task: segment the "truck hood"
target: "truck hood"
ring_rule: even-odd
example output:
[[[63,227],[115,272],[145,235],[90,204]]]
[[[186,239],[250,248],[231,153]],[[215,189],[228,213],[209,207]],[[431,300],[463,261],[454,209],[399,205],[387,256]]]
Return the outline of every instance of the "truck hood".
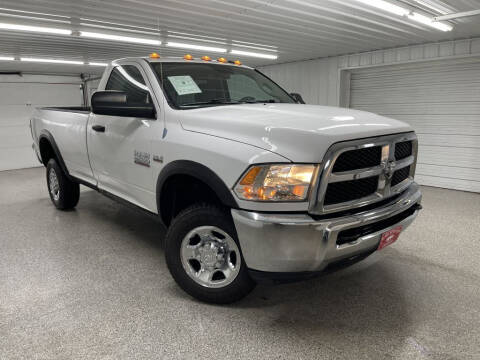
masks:
[[[405,123],[371,113],[349,109],[312,105],[288,104],[242,104],[218,106],[179,111],[180,121],[185,130],[197,132],[220,137],[252,145],[278,154],[295,162],[320,162],[328,148],[334,143],[347,140],[411,131],[411,127]]]

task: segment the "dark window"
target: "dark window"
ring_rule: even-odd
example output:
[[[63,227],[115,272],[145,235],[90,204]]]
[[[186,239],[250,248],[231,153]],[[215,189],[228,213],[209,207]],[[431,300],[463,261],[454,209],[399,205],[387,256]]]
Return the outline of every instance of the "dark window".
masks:
[[[113,90],[125,92],[127,95],[127,99],[128,103],[137,104],[142,104],[151,103],[151,97],[147,87],[145,81],[138,68],[132,65],[122,65],[114,68],[106,85],[106,90]]]

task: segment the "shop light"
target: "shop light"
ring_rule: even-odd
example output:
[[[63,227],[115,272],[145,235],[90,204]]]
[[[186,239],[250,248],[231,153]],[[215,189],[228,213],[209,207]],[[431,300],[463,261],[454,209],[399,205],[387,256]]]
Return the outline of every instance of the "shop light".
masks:
[[[238,43],[232,43],[232,46],[246,48],[258,50],[272,52],[278,52],[278,50],[273,48],[268,48],[256,46],[247,45]]]
[[[234,45],[243,46],[245,45],[240,45],[236,43],[238,43],[242,44],[253,45],[267,48],[276,49],[279,47],[272,45],[268,45],[256,43],[243,41],[237,40],[232,40],[232,42]],[[276,51],[275,49],[274,51]]]
[[[454,27],[448,24],[436,21],[432,18],[420,14],[415,12],[413,12],[407,16],[410,19],[426,25],[430,26],[439,30],[447,32],[452,30],[453,28]]]
[[[29,32],[44,33],[52,34],[67,35],[71,35],[73,31],[66,29],[54,28],[46,27],[34,26],[15,24],[4,23],[0,23],[0,29],[7,30],[25,31]]]
[[[161,45],[161,41],[152,39],[141,38],[126,36],[116,35],[101,33],[92,32],[80,31],[79,35],[82,37],[98,39],[110,40],[115,41],[135,43],[149,45]]]
[[[372,6],[385,11],[401,16],[406,17],[409,19],[417,22],[437,29],[443,31],[450,31],[454,28],[452,25],[442,22],[435,21],[435,19],[431,17],[427,16],[421,14],[383,0],[355,0],[367,5]]]
[[[405,16],[409,14],[410,10],[393,4],[386,1],[380,0],[356,0],[367,5],[372,6],[385,11],[401,16]]]
[[[13,57],[0,56],[0,61],[13,61],[16,59]]]
[[[181,48],[185,49],[200,50],[204,51],[213,52],[226,53],[227,50],[225,48],[211,47],[207,46],[190,44],[186,43],[176,42],[170,42],[171,41],[167,42],[167,47]]]
[[[31,58],[21,57],[20,60],[25,62],[29,62],[48,63],[64,64],[75,65],[84,65],[84,62],[80,61],[67,60],[59,59],[55,59],[35,58]]]
[[[278,56],[276,55],[271,54],[267,54],[252,52],[237,50],[231,50],[230,53],[236,55],[242,56],[255,57],[274,60],[278,58]]]
[[[108,63],[96,62],[89,62],[88,65],[93,66],[108,66]]]

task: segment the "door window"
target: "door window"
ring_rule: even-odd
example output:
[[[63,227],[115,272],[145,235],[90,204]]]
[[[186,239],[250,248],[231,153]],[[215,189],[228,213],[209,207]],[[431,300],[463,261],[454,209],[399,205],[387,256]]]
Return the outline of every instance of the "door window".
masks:
[[[138,68],[133,65],[121,65],[123,66],[118,66],[113,69],[105,89],[110,90],[121,91],[127,94],[127,102],[134,104],[144,104],[151,103],[150,93],[143,77]]]

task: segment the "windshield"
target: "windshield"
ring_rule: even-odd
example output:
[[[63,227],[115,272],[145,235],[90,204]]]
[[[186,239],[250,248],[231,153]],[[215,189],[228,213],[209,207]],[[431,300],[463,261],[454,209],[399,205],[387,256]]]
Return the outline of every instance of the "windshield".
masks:
[[[215,106],[231,104],[258,103],[296,103],[287,93],[272,81],[260,73],[251,69],[218,64],[196,63],[181,63],[159,62],[151,64],[162,85],[170,104],[179,109],[187,109],[208,106]]]

